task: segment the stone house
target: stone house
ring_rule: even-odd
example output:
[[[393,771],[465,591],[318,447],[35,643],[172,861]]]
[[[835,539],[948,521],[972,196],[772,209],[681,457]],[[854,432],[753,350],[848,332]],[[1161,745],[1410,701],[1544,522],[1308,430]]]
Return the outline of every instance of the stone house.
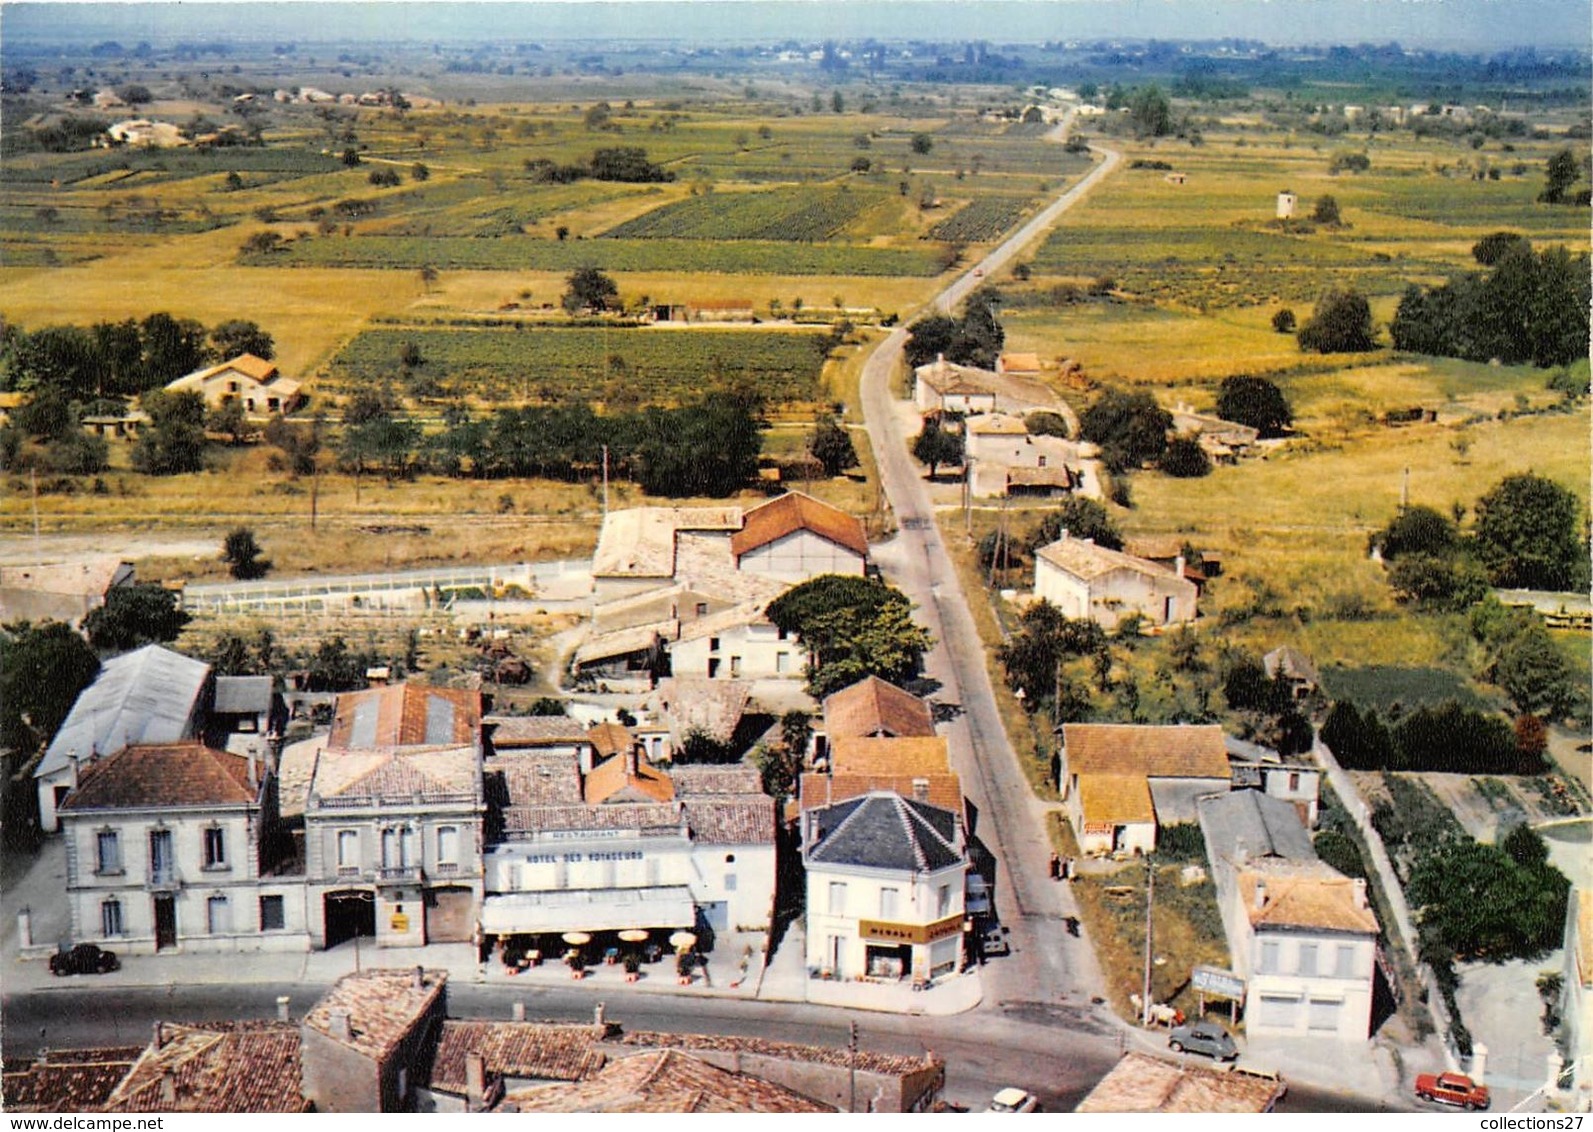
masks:
[[[299,382],[282,376],[274,363],[246,353],[219,364],[180,377],[164,386],[167,392],[198,392],[209,409],[218,409],[231,402],[239,402],[248,416],[268,416],[293,412],[304,401]]]
[[[1074,538],[1064,531],[1060,539],[1035,551],[1035,595],[1054,604],[1069,618],[1091,620],[1112,631],[1124,617],[1136,613],[1148,626],[1169,626],[1195,620],[1198,589],[1184,574],[1181,557],[1171,572],[1152,562],[1096,545],[1093,540]]]

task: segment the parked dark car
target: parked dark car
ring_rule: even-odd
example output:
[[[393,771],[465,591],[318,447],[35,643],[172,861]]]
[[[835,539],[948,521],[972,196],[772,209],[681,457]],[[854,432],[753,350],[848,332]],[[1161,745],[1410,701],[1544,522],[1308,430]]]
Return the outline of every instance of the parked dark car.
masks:
[[[49,967],[52,974],[58,976],[81,974],[103,974],[118,970],[122,964],[116,954],[91,943],[81,943],[68,950],[61,950],[50,957]]]
[[[1238,1056],[1238,1049],[1231,1036],[1219,1026],[1204,1022],[1196,1022],[1191,1024],[1175,1027],[1169,1035],[1169,1048],[1176,1053],[1183,1052],[1198,1053],[1223,1061],[1235,1060]]]

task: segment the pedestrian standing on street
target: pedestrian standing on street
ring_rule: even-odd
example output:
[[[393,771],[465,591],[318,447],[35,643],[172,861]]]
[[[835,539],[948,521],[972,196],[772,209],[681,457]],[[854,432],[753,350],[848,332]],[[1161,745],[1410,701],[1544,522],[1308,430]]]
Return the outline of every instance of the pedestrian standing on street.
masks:
[[[1059,878],[1061,874],[1061,860],[1057,853],[1053,852],[1050,857],[1049,864],[1049,874],[1051,879],[1055,880]]]

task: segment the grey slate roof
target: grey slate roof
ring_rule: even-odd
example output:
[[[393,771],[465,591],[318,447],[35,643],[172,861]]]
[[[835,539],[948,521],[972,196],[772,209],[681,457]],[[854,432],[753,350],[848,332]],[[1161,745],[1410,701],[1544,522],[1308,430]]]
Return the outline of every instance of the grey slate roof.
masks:
[[[806,855],[809,862],[909,871],[932,871],[951,866],[964,859],[955,816],[949,811],[888,792],[877,792],[810,812],[814,835]]]
[[[220,714],[257,714],[270,711],[273,692],[273,681],[271,676],[217,676],[215,689],[214,712]]]
[[[1264,794],[1256,790],[1238,790],[1200,799],[1197,804],[1207,841],[1208,852],[1214,863],[1219,860],[1235,862],[1242,847],[1249,859],[1276,857],[1296,861],[1312,861],[1318,859],[1310,838],[1293,804]]]
[[[211,670],[209,665],[153,644],[106,661],[95,681],[81,693],[33,774],[38,778],[66,769],[73,752],[85,761],[97,755],[111,754],[130,744],[167,744],[190,738],[190,722]]]

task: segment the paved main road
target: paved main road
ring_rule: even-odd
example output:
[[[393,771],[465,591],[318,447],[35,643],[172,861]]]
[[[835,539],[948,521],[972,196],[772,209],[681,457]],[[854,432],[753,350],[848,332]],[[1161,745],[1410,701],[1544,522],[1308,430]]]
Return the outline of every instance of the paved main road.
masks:
[[[1062,918],[1077,914],[1066,887],[1050,880],[1043,808],[1036,803],[999,718],[980,640],[967,603],[985,596],[965,594],[948,557],[918,465],[908,455],[905,436],[888,387],[908,336],[900,328],[879,345],[864,367],[861,394],[864,417],[885,495],[894,513],[900,533],[875,553],[887,578],[911,598],[938,643],[925,659],[926,674],[941,684],[938,701],[961,706],[948,735],[973,809],[973,832],[997,860],[997,910],[1012,932],[1015,959],[986,966],[986,1010],[1048,1010],[1060,1005],[1105,1019],[1105,1008],[1091,1009],[1090,1000],[1101,993],[1102,979],[1087,940],[1064,932]],[[1086,176],[936,298],[934,306],[948,311],[991,274],[1010,261],[1119,165],[1119,153],[1097,147],[1104,159]],[[1064,141],[1069,121],[1050,136]]]

